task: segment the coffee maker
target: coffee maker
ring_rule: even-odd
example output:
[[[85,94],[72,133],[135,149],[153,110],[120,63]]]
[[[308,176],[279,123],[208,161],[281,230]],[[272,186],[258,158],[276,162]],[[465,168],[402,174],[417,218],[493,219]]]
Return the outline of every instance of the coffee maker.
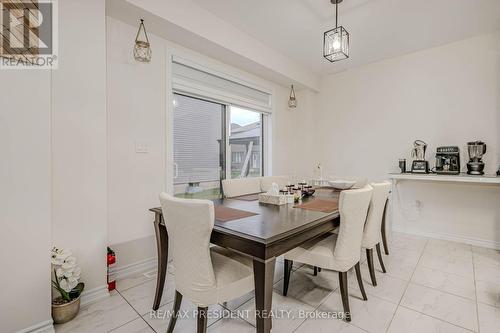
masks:
[[[436,154],[435,172],[438,174],[460,174],[460,158],[459,147],[455,146],[443,146],[441,147],[437,147]]]
[[[483,155],[486,153],[486,144],[481,141],[475,141],[473,142],[468,142],[467,145],[468,147],[469,161],[467,164],[467,169],[468,169],[467,173],[471,175],[484,175],[484,163],[482,160]]]

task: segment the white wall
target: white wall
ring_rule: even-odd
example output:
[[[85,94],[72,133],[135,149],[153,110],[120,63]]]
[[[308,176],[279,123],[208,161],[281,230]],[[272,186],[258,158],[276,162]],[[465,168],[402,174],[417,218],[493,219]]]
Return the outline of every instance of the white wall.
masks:
[[[489,147],[484,159],[487,173],[495,173],[500,162],[500,33],[482,36],[372,64],[327,77],[323,80],[319,103],[319,112],[315,121],[318,147],[316,154],[330,174],[342,174],[365,175],[373,179],[387,178],[387,172],[397,171],[398,158],[406,158],[410,164],[410,150],[414,139],[421,139],[430,144],[427,157],[433,167],[436,145],[458,145],[461,149],[462,169],[466,170],[466,142],[477,139],[485,141]],[[500,245],[500,187],[490,188],[477,186],[439,185],[425,183],[418,185],[404,184],[399,192],[402,199],[401,206],[396,205],[395,226],[402,230],[486,241],[485,245]],[[415,200],[420,200],[423,204],[419,212],[414,206]]]
[[[52,78],[52,219],[53,241],[57,246],[71,248],[82,269],[82,279],[86,284],[86,292],[95,291],[106,292],[107,203],[106,178],[106,84],[105,13],[104,2],[99,0],[82,1],[76,0],[59,1],[59,68],[53,71]]]
[[[51,282],[50,250],[53,245],[70,248],[79,260],[87,292],[98,287],[106,293],[106,246],[107,242],[106,187],[105,22],[104,2],[97,0],[84,1],[66,0],[59,2],[59,68],[54,70],[22,70],[0,71],[0,143],[4,158],[0,166],[0,221],[3,229],[0,235],[0,261],[2,266],[0,300],[0,324],[2,332],[52,330],[51,307]]]
[[[14,332],[35,325],[51,324],[50,305],[51,296],[50,291],[51,206],[50,159],[50,71],[16,70],[2,70],[0,74],[0,148],[2,155],[0,166],[0,224],[2,228],[0,235],[0,261],[1,265],[0,284],[0,332]]]
[[[302,128],[306,132],[307,116],[308,104],[313,102],[312,93],[306,90],[298,91],[299,108],[290,111],[287,106],[289,88],[274,84],[201,55],[151,34],[149,35],[153,52],[152,62],[148,64],[137,63],[133,58],[131,46],[138,28],[109,17],[107,17],[107,28],[108,116],[108,178],[109,218],[109,241],[117,252],[119,268],[150,257],[152,253],[156,254],[152,221],[154,215],[147,210],[158,205],[158,194],[169,187],[172,168],[166,161],[166,153],[168,148],[167,117],[171,111],[170,80],[170,70],[167,59],[167,51],[202,61],[217,70],[228,71],[274,90],[275,111],[272,117],[272,165],[274,174],[287,174],[302,173],[308,168],[302,166],[310,150],[306,149],[298,151],[299,143],[304,140],[298,129]],[[135,143],[147,144],[149,153],[135,153]],[[289,157],[300,153],[302,157],[291,164]],[[140,248],[144,253],[139,256]]]

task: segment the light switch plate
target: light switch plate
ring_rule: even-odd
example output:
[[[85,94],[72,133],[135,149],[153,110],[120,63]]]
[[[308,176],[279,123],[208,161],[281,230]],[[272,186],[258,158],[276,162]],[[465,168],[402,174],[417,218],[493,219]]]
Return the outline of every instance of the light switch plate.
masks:
[[[135,147],[136,153],[147,153],[149,152],[148,147],[149,146],[145,143],[141,143],[137,142],[136,143]]]

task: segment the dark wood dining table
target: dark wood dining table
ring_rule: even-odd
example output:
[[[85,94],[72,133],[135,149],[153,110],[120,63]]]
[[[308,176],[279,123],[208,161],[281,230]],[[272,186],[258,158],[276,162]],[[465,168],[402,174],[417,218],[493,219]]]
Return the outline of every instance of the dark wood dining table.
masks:
[[[220,246],[228,248],[253,258],[254,281],[255,285],[256,331],[262,333],[271,331],[271,312],[274,271],[277,257],[305,242],[329,232],[337,227],[339,223],[339,213],[337,207],[331,212],[323,212],[299,208],[295,208],[292,204],[278,206],[260,203],[256,201],[247,201],[235,199],[220,199],[214,200],[214,204],[256,213],[256,215],[226,222],[216,221],[211,236],[211,243]],[[156,290],[153,306],[154,311],[159,307],[166,277],[168,257],[168,235],[161,208],[150,209],[155,215],[154,225],[156,234],[158,257],[158,270]],[[317,190],[315,196],[303,200],[306,202],[317,198],[337,200],[339,193],[329,189]]]

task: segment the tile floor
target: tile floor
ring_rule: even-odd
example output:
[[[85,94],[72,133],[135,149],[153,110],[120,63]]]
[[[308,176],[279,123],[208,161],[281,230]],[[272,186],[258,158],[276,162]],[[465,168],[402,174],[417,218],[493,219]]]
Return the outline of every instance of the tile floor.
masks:
[[[362,272],[368,301],[362,301],[353,271],[349,275],[350,300],[352,323],[347,323],[338,319],[322,319],[320,315],[342,310],[337,273],[323,270],[317,277],[313,277],[311,267],[294,267],[288,297],[281,296],[283,262],[279,260],[276,267],[273,308],[278,313],[288,313],[292,315],[274,319],[272,332],[374,332],[406,333],[439,332],[500,332],[500,251],[476,247],[464,244],[394,233],[390,246],[390,256],[383,255],[388,274],[377,271],[378,287],[372,287],[369,277],[368,269],[363,256]],[[160,310],[155,317],[151,315],[150,310],[154,295],[155,279],[141,274],[117,281],[117,289],[110,297],[82,308],[77,318],[67,324],[55,326],[56,332],[87,332],[140,333],[165,332],[169,319],[161,317],[171,309],[174,293],[173,275],[169,272]],[[248,294],[226,304],[213,306],[210,310],[214,317],[209,320],[208,332],[255,332],[253,314],[254,306],[253,294]],[[195,332],[195,319],[189,317],[179,319],[174,332]],[[195,306],[184,299],[182,309],[190,312]],[[303,319],[303,313],[317,314]]]

